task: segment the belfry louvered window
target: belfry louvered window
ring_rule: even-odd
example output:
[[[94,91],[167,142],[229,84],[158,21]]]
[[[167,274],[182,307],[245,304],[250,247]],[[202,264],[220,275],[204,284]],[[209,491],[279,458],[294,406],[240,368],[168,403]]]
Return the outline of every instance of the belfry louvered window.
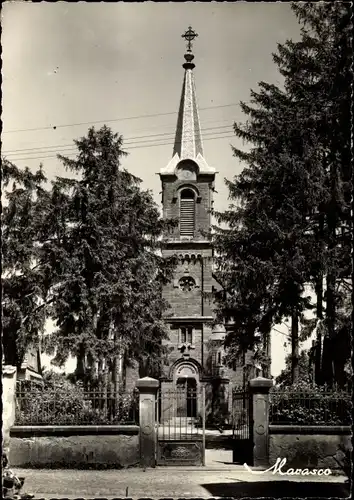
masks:
[[[194,192],[190,189],[185,189],[181,192],[180,199],[180,236],[194,236],[195,224],[195,196]]]

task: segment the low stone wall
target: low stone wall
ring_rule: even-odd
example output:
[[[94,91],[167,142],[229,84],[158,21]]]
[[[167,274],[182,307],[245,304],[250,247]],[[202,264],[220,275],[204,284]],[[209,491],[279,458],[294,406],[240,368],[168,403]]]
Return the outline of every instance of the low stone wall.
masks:
[[[11,428],[9,461],[10,467],[35,468],[66,468],[87,469],[122,468],[138,466],[140,458],[139,437],[139,426],[127,425],[120,425],[116,426],[15,426]]]
[[[343,463],[344,451],[352,449],[351,438],[351,428],[348,426],[300,426],[278,425],[269,425],[269,464],[272,465],[276,463],[277,458],[286,458],[286,464],[282,469],[284,471],[289,468],[328,468],[332,470],[336,470],[341,469],[339,463]]]

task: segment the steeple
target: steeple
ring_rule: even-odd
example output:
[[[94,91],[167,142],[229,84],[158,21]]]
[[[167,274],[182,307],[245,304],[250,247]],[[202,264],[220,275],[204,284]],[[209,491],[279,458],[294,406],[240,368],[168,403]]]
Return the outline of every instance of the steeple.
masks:
[[[197,35],[190,26],[188,30],[183,36],[188,41],[187,52],[184,56],[185,60],[183,67],[185,71],[176,130],[175,140],[173,154],[178,154],[181,160],[187,158],[196,158],[199,152],[203,157],[203,149],[196,95],[194,76],[193,70],[195,66],[193,62],[194,56],[192,53],[192,47],[191,42]]]
[[[185,61],[183,67],[185,71],[178,115],[172,159],[166,168],[160,170],[160,174],[170,174],[174,173],[176,167],[179,162],[183,160],[191,160],[197,163],[199,167],[199,173],[215,173],[214,169],[208,166],[203,156],[203,144],[197,103],[193,69],[195,68],[194,60],[194,56],[192,52],[192,40],[199,35],[193,31],[190,26],[187,31],[181,36],[187,40],[187,50],[184,56]]]

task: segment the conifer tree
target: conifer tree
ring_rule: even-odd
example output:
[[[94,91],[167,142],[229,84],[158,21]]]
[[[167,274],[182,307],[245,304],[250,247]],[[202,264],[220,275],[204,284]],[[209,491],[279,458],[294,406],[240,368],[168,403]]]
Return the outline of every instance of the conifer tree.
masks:
[[[337,298],[335,291],[339,279],[348,278],[349,260],[348,232],[349,227],[350,155],[349,125],[350,93],[350,46],[348,28],[350,24],[350,6],[336,3],[297,4],[292,7],[303,27],[301,42],[288,41],[279,47],[274,59],[284,79],[284,90],[261,81],[259,92],[251,91],[251,106],[241,103],[242,109],[248,118],[246,124],[235,124],[235,134],[252,145],[248,152],[233,148],[234,155],[248,165],[233,181],[227,182],[233,204],[228,211],[216,214],[218,221],[227,225],[227,229],[217,229],[215,240],[220,259],[219,278],[225,286],[226,292],[219,302],[219,313],[235,317],[234,331],[228,336],[227,343],[233,352],[232,345],[252,345],[255,341],[255,333],[268,334],[272,324],[290,316],[292,320],[292,381],[298,380],[299,321],[304,322],[303,312],[311,308],[310,300],[304,296],[305,285],[312,284],[317,294],[317,315],[320,320],[324,314],[329,338],[335,338],[336,307]],[[323,277],[326,277],[327,296],[323,297]],[[324,312],[323,298],[327,300]]]
[[[38,243],[40,230],[44,213],[38,207],[46,197],[44,186],[46,180],[42,168],[33,174],[27,167],[22,171],[4,157],[2,164],[2,187],[5,199],[2,216],[2,342],[4,362],[20,368],[28,347],[40,348],[40,336],[43,331],[49,302],[48,297],[50,282],[43,266],[43,257],[41,247]]]
[[[44,336],[44,349],[54,356],[54,364],[63,365],[70,355],[77,358],[76,377],[93,382],[100,380],[106,388],[110,379],[116,390],[121,380],[120,363],[128,364],[135,361],[147,370],[157,370],[163,356],[162,340],[167,332],[162,316],[168,305],[162,297],[162,287],[172,276],[175,258],[163,259],[160,250],[161,234],[174,222],[162,220],[150,192],[141,189],[140,180],[121,167],[121,160],[124,154],[121,137],[105,126],[99,130],[91,128],[86,136],[75,142],[79,153],[75,159],[58,156],[72,175],[65,177],[56,177],[48,191],[42,188],[46,180],[41,169],[33,175],[28,169],[22,171],[9,162],[3,161],[3,185],[10,188],[11,181],[16,181],[7,195],[9,202],[3,213],[3,301],[4,329],[3,342],[6,362],[20,366],[27,348],[32,344],[38,345],[45,326],[46,319],[51,318],[58,327],[53,334]]]
[[[301,351],[299,358],[299,382],[307,384],[313,384],[313,379],[312,366],[310,353],[307,351]],[[285,367],[276,379],[276,384],[283,386],[288,386],[292,385],[291,355],[286,357],[285,362]]]
[[[140,189],[140,180],[121,168],[121,159],[125,154],[122,147],[122,138],[105,126],[99,130],[90,129],[87,136],[75,142],[79,153],[75,160],[60,156],[64,164],[77,178],[57,178],[53,183],[51,205],[44,230],[52,235],[44,246],[47,257],[51,264],[57,285],[53,290],[52,316],[59,327],[51,337],[48,346],[56,350],[55,362],[62,364],[70,354],[76,356],[78,361],[77,376],[93,380],[100,374],[105,384],[111,374],[116,388],[120,360],[144,362],[148,358],[152,360],[161,357],[161,341],[166,333],[162,315],[167,306],[161,295],[161,287],[171,275],[174,261],[163,259],[159,252],[160,238],[166,224],[161,218],[150,193]]]
[[[261,93],[252,92],[252,99],[257,108],[252,108],[243,104],[243,110],[252,119],[244,126],[235,126],[236,135],[255,144],[254,148],[248,153],[235,149],[233,154],[249,164],[238,178],[229,183],[230,197],[241,201],[240,205],[223,214],[216,214],[220,221],[228,224],[229,228],[216,236],[216,244],[221,256],[222,279],[224,283],[226,275],[232,290],[226,289],[233,301],[237,300],[238,306],[231,305],[236,320],[235,327],[239,337],[244,328],[250,348],[256,332],[267,335],[274,321],[280,321],[285,317],[292,317],[293,361],[293,374],[295,381],[298,376],[297,360],[298,356],[298,323],[303,312],[310,307],[309,299],[303,296],[304,286],[310,275],[308,255],[312,251],[314,239],[309,230],[309,224],[306,217],[310,209],[310,201],[321,194],[313,192],[313,187],[310,182],[307,160],[299,156],[297,145],[302,140],[294,124],[294,105],[277,87],[261,83]],[[226,267],[230,260],[233,264],[230,275],[222,262],[226,256]],[[230,253],[225,253],[225,234],[232,240],[227,242]],[[237,339],[232,336],[228,339],[232,342]],[[315,164],[312,176],[316,177]],[[241,317],[244,325],[238,324]],[[284,122],[288,125],[285,131]]]
[[[323,198],[319,204],[314,204],[313,214],[322,260],[322,265],[317,264],[317,278],[314,283],[317,296],[317,314],[319,321],[324,317],[325,335],[322,339],[318,328],[316,375],[317,382],[333,383],[335,376],[334,371],[333,354],[336,342],[339,309],[350,286],[351,218],[350,214],[351,182],[351,144],[350,123],[352,71],[352,8],[350,3],[342,2],[320,2],[316,4],[309,2],[293,4],[293,9],[298,18],[303,24],[301,41],[297,43],[289,41],[284,46],[278,45],[279,54],[273,57],[285,79],[285,89],[292,98],[305,103],[312,122],[304,126],[304,130],[315,134],[318,138],[317,157],[322,166],[325,190]],[[325,290],[323,290],[323,277],[325,282]],[[320,350],[323,342],[323,354]],[[325,312],[323,305],[325,300]]]

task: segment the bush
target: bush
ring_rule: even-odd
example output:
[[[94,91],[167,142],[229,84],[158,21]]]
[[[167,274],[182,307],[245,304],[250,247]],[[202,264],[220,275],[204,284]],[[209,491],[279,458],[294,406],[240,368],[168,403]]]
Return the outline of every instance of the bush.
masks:
[[[348,393],[341,391],[329,391],[324,387],[312,386],[303,383],[283,388],[273,388],[271,394],[270,421],[274,424],[311,425],[351,425],[351,398]]]
[[[137,397],[136,393],[121,393],[116,397],[101,391],[85,392],[81,382],[73,384],[64,379],[46,379],[42,385],[24,382],[21,383],[17,396],[16,425],[101,425],[134,422],[136,413]]]

